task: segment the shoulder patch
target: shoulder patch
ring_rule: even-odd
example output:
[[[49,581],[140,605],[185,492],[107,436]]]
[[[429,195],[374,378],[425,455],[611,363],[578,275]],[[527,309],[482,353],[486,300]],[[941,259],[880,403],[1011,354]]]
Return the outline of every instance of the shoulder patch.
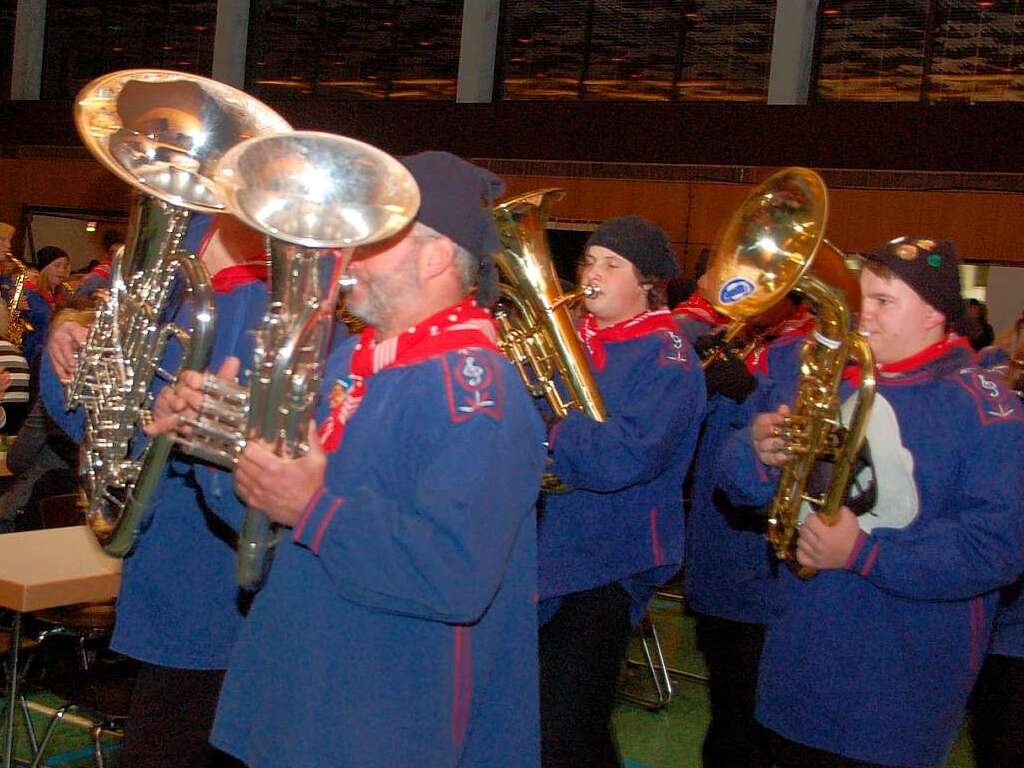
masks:
[[[451,421],[458,424],[480,414],[486,415],[496,420],[501,420],[504,404],[504,382],[497,368],[498,362],[493,355],[484,350],[467,349],[449,354],[442,358],[447,399]]]
[[[690,344],[681,333],[661,329],[658,333],[661,341],[661,349],[658,360],[661,365],[675,365],[680,366],[688,372],[691,368],[695,353]]]
[[[1024,421],[1021,401],[1016,394],[1005,382],[999,374],[983,368],[968,367],[958,370],[953,377],[971,396],[976,405],[981,423],[985,425],[1007,421]]]

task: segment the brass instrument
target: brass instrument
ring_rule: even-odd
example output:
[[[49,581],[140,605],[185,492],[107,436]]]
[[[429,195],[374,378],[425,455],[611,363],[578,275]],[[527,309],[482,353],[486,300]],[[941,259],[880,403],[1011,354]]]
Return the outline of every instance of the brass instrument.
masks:
[[[23,318],[21,304],[23,300],[26,280],[36,272],[28,267],[23,262],[12,255],[8,254],[7,259],[16,267],[18,271],[14,279],[9,308],[9,321],[7,333],[5,339],[20,349],[25,335],[32,332],[34,328],[27,318]]]
[[[819,175],[806,168],[788,168],[771,176],[749,195],[732,217],[722,241],[709,266],[709,284],[714,287],[714,307],[735,321],[746,322],[761,315],[793,289],[815,305],[816,327],[802,347],[801,382],[783,433],[793,458],[785,464],[769,511],[769,538],[777,556],[793,564],[799,524],[805,511],[815,512],[829,525],[836,521],[864,435],[875,391],[874,359],[866,337],[855,329],[853,311],[859,308],[860,294],[858,279],[848,271],[837,248],[821,252],[828,212],[827,189]],[[839,391],[844,368],[852,358],[859,365],[860,382],[857,403],[846,425],[840,415]],[[811,496],[806,490],[813,463],[825,454],[835,460],[828,490],[820,497]],[[810,569],[797,569],[802,576],[810,576]]]
[[[322,369],[335,319],[339,288],[346,283],[347,254],[338,250],[385,239],[401,231],[414,219],[419,207],[419,191],[413,176],[402,164],[379,149],[345,137],[312,131],[254,138],[228,151],[216,171],[228,208],[247,225],[271,237],[270,302],[261,326],[255,333],[252,373],[247,387],[206,375],[203,405],[190,438],[179,441],[183,451],[230,469],[234,466],[248,439],[265,439],[281,455],[296,457],[307,451],[307,429],[320,389]],[[249,506],[239,537],[238,584],[245,589],[256,589],[263,580],[276,539],[276,530],[262,511]]]
[[[213,168],[228,148],[250,137],[288,131],[291,127],[272,110],[244,93],[218,82],[190,74],[160,70],[125,70],[102,76],[83,87],[75,102],[75,123],[82,141],[98,161],[135,189],[124,252],[113,259],[110,292],[90,331],[67,395],[69,409],[82,405],[87,415],[82,472],[89,499],[86,520],[109,555],[124,556],[132,549],[173,442],[167,435],[152,439],[138,457],[129,448],[148,407],[156,377],[174,381],[176,374],[159,367],[166,345],[174,337],[182,345],[181,369],[204,369],[213,337],[214,307],[210,279],[200,258],[179,248],[192,211],[217,213],[226,207],[212,176]],[[168,322],[173,299],[188,296],[189,306],[185,319]]]
[[[571,303],[598,292],[595,286],[586,286],[564,295],[550,255],[545,230],[550,205],[565,194],[559,189],[541,189],[515,197],[496,206],[494,213],[503,248],[498,257],[498,267],[504,282],[500,285],[501,297],[511,303],[515,311],[496,311],[499,328],[499,347],[510,358],[531,394],[545,397],[556,415],[562,417],[571,409],[579,410],[596,421],[603,422],[607,417],[606,408],[582,350],[570,309]],[[564,395],[557,384],[559,376],[569,393]]]

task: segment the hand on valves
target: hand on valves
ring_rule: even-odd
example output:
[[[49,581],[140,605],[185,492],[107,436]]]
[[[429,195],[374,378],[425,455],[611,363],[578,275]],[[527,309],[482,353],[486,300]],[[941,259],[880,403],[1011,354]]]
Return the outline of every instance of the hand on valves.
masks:
[[[264,512],[272,521],[289,526],[295,525],[304,513],[310,499],[323,484],[327,462],[315,423],[311,419],[309,427],[308,453],[295,459],[277,455],[272,446],[263,440],[249,439],[234,470],[236,492],[250,505]],[[152,411],[153,419],[144,430],[151,436],[174,431],[184,438],[191,434],[187,421],[195,418],[203,402],[203,374],[195,371],[184,371],[173,386],[165,387],[156,398]],[[217,373],[218,378],[234,381],[239,371],[239,358],[228,357]]]
[[[786,442],[781,433],[784,422],[790,411],[789,405],[782,404],[774,413],[761,413],[757,415],[752,424],[751,435],[756,454],[759,460],[766,465],[776,467],[783,465],[792,458],[792,454],[786,451]]]

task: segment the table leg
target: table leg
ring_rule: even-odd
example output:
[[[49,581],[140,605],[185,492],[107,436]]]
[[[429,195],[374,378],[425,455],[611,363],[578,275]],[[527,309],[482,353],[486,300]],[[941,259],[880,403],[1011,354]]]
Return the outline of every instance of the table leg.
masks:
[[[17,708],[18,682],[19,675],[18,658],[20,646],[22,614],[14,610],[10,642],[11,640],[11,645],[9,653],[9,681],[7,694],[6,721],[4,748],[3,768],[11,768],[14,744],[14,727]]]

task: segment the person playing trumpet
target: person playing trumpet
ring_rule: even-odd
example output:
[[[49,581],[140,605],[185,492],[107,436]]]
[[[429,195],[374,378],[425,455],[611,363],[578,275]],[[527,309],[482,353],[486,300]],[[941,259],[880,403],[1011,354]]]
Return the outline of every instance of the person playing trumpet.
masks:
[[[635,215],[606,220],[588,240],[579,272],[580,283],[597,289],[585,302],[578,332],[610,417],[601,424],[574,410],[549,426],[550,470],[572,491],[545,495],[539,523],[539,561],[542,757],[544,768],[585,765],[600,768],[621,764],[610,726],[616,686],[632,625],[642,618],[655,589],[678,571],[683,551],[682,481],[693,451],[705,404],[705,389],[699,361],[665,305],[664,285],[678,268],[666,235],[655,225]]]

